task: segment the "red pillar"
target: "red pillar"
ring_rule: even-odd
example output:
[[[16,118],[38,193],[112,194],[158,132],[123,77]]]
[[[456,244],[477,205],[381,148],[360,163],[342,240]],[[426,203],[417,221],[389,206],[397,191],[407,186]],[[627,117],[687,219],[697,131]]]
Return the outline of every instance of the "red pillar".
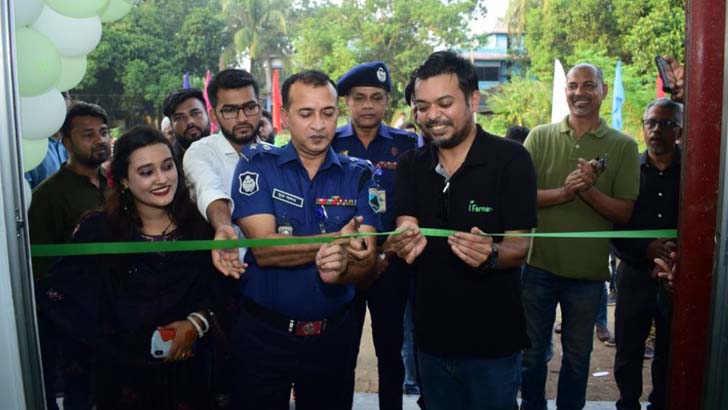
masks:
[[[679,227],[679,256],[673,314],[669,407],[673,410],[699,410],[702,396],[706,363],[713,266],[717,195],[719,177],[725,36],[725,0],[687,0],[687,36],[686,59],[687,79],[685,140],[682,167],[681,201]]]

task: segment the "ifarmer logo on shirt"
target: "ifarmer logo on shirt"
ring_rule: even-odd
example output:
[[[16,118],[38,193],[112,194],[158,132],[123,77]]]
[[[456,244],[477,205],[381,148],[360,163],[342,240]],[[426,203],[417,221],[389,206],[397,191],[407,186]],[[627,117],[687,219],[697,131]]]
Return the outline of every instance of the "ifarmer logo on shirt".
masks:
[[[492,208],[488,206],[481,206],[477,204],[476,204],[474,200],[470,200],[469,204],[468,205],[468,212],[475,213],[488,213],[494,210]]]

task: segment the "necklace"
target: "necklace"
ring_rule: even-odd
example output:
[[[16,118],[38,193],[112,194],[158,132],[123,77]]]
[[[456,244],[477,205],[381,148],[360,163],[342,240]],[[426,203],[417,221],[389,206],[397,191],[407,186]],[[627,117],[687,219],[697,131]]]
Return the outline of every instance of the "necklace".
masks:
[[[173,221],[171,217],[167,225],[160,234],[150,234],[142,232],[141,231],[142,236],[143,236],[152,240],[153,241],[166,241],[168,238],[169,233],[168,230],[172,227],[173,223]]]

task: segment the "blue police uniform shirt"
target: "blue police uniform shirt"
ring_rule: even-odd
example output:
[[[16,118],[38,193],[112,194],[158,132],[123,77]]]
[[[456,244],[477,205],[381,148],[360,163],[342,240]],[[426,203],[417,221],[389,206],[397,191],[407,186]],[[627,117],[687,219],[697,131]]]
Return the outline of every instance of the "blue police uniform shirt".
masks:
[[[404,153],[417,147],[417,140],[415,135],[406,131],[381,124],[377,132],[377,136],[365,147],[356,135],[351,123],[337,129],[332,145],[333,149],[338,153],[368,160],[376,167],[374,178],[377,190],[384,191],[385,210],[381,213],[384,230],[392,230],[395,226],[394,214],[386,211],[393,209],[394,203],[394,184],[395,174],[398,158]]]
[[[255,144],[246,145],[236,168],[232,185],[231,194],[234,204],[233,221],[255,214],[270,214],[275,216],[277,228],[283,226],[292,228],[292,236],[306,236],[337,232],[355,216],[363,216],[363,224],[373,226],[377,231],[381,229],[380,219],[368,202],[368,193],[374,184],[372,179],[373,169],[366,161],[337,154],[330,147],[325,159],[314,178],[310,179],[292,143],[280,148],[271,145]],[[249,265],[240,282],[241,293],[260,305],[295,320],[319,320],[330,316],[354,298],[354,285],[328,285],[321,281],[314,262],[292,268],[272,267],[259,267],[252,252],[247,252],[245,260]]]

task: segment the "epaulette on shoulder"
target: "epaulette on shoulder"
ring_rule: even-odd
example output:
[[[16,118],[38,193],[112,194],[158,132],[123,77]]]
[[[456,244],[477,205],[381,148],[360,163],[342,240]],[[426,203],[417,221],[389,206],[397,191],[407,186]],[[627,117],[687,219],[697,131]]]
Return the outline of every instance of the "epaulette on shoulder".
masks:
[[[277,156],[281,153],[281,148],[280,148],[268,143],[263,142],[261,143],[251,143],[243,147],[242,152],[242,157],[248,161],[250,161],[255,157],[259,155],[272,155]]]
[[[371,172],[374,168],[373,164],[369,160],[345,155],[341,154],[337,154],[341,163],[345,165],[347,164],[352,167],[356,168],[370,170]]]
[[[406,137],[411,139],[415,139],[417,138],[416,134],[410,132],[403,129],[394,128],[390,128],[390,133],[399,137]]]

